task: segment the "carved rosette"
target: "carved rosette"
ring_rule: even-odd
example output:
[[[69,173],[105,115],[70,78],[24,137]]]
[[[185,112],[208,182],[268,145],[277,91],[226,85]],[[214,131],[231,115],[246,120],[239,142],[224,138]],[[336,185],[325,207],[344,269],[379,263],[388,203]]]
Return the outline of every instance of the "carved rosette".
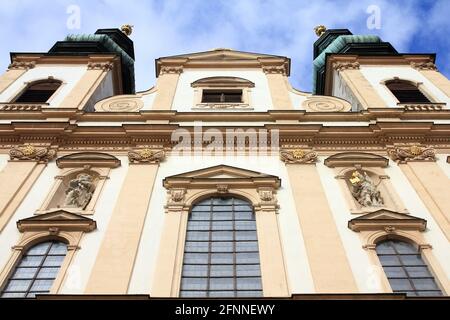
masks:
[[[87,66],[88,70],[100,70],[109,71],[113,69],[114,65],[113,63],[107,62],[89,62]]]
[[[283,162],[288,163],[315,163],[317,160],[317,153],[312,151],[305,151],[301,149],[296,149],[292,150],[281,150],[280,153],[280,158]]]
[[[160,70],[160,75],[167,74],[181,74],[183,71],[183,67],[181,66],[162,66]]]
[[[165,159],[165,154],[164,150],[154,150],[147,148],[144,149],[134,150],[128,152],[128,156],[130,163],[159,163]]]
[[[33,68],[36,66],[36,62],[35,61],[27,62],[14,61],[8,66],[8,70],[14,70],[12,69],[21,70],[28,70]]]
[[[43,147],[36,147],[28,144],[26,145],[12,148],[9,152],[10,158],[12,160],[31,160],[46,163],[56,157],[56,150]]]
[[[437,71],[437,68],[435,64],[434,63],[430,61],[431,62],[420,62],[422,63],[411,62],[411,67],[415,69],[420,71],[421,70],[430,70]]]
[[[182,201],[184,198],[186,193],[186,189],[171,189],[170,192],[170,198],[171,202],[178,203],[182,202]]]
[[[269,74],[279,74],[286,75],[286,68],[283,66],[263,66],[262,68],[264,73]]]
[[[306,111],[311,112],[346,112],[351,111],[351,104],[345,100],[327,96],[311,96],[306,99],[302,104],[302,106]]]
[[[360,69],[360,66],[359,62],[335,62],[333,65],[333,69],[338,70],[336,71],[352,70],[356,70]]]
[[[418,145],[414,145],[407,148],[392,148],[387,150],[388,155],[395,161],[398,163],[406,163],[409,161],[436,161],[435,150],[431,148],[422,147]]]

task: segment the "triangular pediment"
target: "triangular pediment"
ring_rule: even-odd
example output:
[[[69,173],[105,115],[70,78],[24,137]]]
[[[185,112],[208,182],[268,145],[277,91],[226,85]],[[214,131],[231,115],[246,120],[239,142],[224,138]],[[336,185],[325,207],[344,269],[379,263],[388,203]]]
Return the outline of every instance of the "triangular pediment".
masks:
[[[280,186],[280,179],[276,176],[266,174],[259,172],[236,167],[225,165],[218,165],[215,166],[187,172],[167,177],[164,180],[164,186],[169,187],[175,184],[202,182],[205,183],[209,183],[218,182],[216,183],[235,181],[266,181],[275,185]]]
[[[282,56],[273,55],[257,53],[238,51],[230,49],[224,48],[219,48],[212,50],[208,51],[191,53],[179,55],[170,56],[159,58],[162,59],[169,59],[173,58],[180,59],[187,59],[193,61],[206,60],[215,61],[226,60],[230,61],[237,60],[254,60],[260,58],[267,58],[286,59],[286,57]]]
[[[84,216],[72,213],[64,210],[59,209],[57,210],[37,215],[17,221],[17,226],[20,232],[31,230],[47,230],[50,228],[55,228],[59,230],[82,231],[88,232],[96,229],[96,222],[93,220]]]
[[[426,220],[421,218],[402,213],[392,211],[385,209],[381,209],[350,220],[348,224],[349,228],[355,231],[369,230],[378,229],[382,229],[387,227],[391,227],[401,229],[413,229],[421,231],[424,231],[426,227]]]

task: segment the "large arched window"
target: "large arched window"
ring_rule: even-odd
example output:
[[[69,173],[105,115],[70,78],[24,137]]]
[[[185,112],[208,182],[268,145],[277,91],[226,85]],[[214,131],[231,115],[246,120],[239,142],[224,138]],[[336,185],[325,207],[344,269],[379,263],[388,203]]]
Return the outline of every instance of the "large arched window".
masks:
[[[413,245],[405,242],[394,240],[388,240],[377,244],[376,249],[377,254],[394,293],[405,293],[409,296],[441,296],[442,294],[428,268],[424,262],[418,249]]]
[[[390,90],[400,103],[430,103],[430,101],[421,91],[417,86],[413,84],[408,81],[396,79],[392,80],[386,82],[385,84],[389,90]]]
[[[16,103],[46,103],[53,95],[61,85],[62,83],[61,81],[52,79],[44,80],[34,82],[28,85],[24,91],[13,101]]]
[[[234,197],[218,198],[213,197],[202,201],[194,205],[188,220],[182,275],[180,297],[257,297],[262,296],[262,289],[258,243],[255,218],[252,206],[249,202]]]
[[[49,293],[67,252],[67,248],[66,244],[58,241],[47,241],[38,244],[30,248],[22,257],[19,263],[8,280],[1,293],[0,297],[5,298],[26,298],[33,297],[37,294],[42,294]]]

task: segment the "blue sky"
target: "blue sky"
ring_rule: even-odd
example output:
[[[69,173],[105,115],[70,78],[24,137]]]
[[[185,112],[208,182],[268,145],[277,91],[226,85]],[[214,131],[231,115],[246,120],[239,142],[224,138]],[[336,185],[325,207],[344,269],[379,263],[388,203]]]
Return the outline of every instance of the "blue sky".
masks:
[[[437,67],[450,78],[450,0],[398,0],[394,1],[358,0],[332,1],[316,0],[312,1],[288,0],[192,0],[188,1],[92,0],[3,0],[0,5],[0,17],[2,24],[0,31],[0,69],[4,71],[9,63],[9,52],[46,52],[56,41],[61,40],[68,34],[79,33],[92,33],[101,28],[114,28],[126,23],[133,24],[135,29],[131,37],[135,44],[136,58],[136,86],[138,90],[148,89],[155,83],[154,59],[164,56],[208,50],[219,47],[245,51],[284,55],[292,59],[291,83],[298,89],[310,92],[312,80],[312,45],[317,38],[313,31],[314,25],[323,24],[330,28],[348,28],[355,34],[375,34],[394,45],[398,51],[408,53],[437,53]],[[379,8],[380,28],[371,28],[367,23],[374,11],[366,12],[372,7]],[[80,11],[79,29],[74,21],[73,8]]]

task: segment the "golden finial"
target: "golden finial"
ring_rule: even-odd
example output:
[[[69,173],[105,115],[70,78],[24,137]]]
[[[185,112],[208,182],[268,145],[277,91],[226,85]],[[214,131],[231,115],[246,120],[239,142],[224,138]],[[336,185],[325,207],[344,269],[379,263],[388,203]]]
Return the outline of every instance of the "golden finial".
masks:
[[[132,34],[133,28],[135,26],[128,24],[124,24],[126,25],[122,25],[121,30],[125,35],[130,36]]]
[[[319,25],[315,27],[314,30],[317,36],[319,37],[327,30],[325,26],[323,25]]]

